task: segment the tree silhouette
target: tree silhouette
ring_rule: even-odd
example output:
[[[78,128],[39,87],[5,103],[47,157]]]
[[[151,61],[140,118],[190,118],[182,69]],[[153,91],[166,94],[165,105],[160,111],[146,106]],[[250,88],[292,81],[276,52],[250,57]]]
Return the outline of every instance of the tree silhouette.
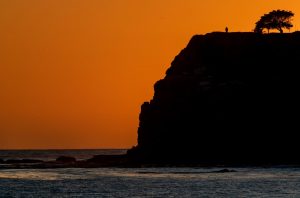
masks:
[[[272,29],[276,29],[281,33],[283,33],[283,28],[289,29],[293,26],[291,20],[292,22],[292,18],[294,15],[294,13],[290,11],[280,10],[273,10],[273,11],[267,14],[263,15],[259,21],[257,23],[256,21],[256,26],[254,31],[257,33],[262,33],[265,28],[266,30],[267,28],[268,32]]]

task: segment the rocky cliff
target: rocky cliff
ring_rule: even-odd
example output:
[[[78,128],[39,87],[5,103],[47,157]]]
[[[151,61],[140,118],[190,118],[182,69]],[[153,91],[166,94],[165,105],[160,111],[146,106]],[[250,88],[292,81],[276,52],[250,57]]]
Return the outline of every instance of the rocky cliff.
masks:
[[[300,121],[300,98],[299,94],[300,86],[300,33],[296,32],[288,34],[223,33],[212,33],[194,36],[189,43],[174,60],[167,71],[164,79],[160,80],[154,85],[155,93],[153,98],[150,102],[146,102],[141,106],[140,121],[138,132],[138,145],[132,149],[128,151],[128,155],[137,160],[145,162],[166,163],[183,163],[192,162],[208,164],[249,164],[300,163],[299,153],[300,145],[298,137]]]

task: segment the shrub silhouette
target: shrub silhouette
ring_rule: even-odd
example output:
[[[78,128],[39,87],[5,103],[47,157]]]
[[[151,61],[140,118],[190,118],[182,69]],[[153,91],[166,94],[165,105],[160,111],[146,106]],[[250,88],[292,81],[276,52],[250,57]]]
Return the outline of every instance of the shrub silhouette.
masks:
[[[265,28],[266,30],[267,28],[268,32],[272,29],[276,29],[281,33],[283,33],[283,28],[289,29],[293,26],[291,20],[292,22],[292,18],[294,15],[294,13],[290,11],[280,10],[273,10],[273,11],[267,14],[263,15],[259,21],[257,23],[256,21],[256,26],[254,31],[257,33],[262,33]]]

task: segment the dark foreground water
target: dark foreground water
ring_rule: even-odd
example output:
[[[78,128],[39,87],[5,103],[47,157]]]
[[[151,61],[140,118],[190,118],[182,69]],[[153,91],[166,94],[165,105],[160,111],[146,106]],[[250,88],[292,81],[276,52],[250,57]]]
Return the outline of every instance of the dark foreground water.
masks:
[[[203,173],[218,169],[169,168],[128,169],[108,168],[101,168],[99,169],[63,169],[31,170],[0,170],[0,197],[177,197],[279,197],[300,197],[300,169],[286,168],[282,169],[278,168],[263,169],[257,168],[249,168],[234,169],[239,172],[225,173]]]
[[[238,172],[220,173],[214,172],[222,168],[142,168],[138,169],[130,168],[108,168],[86,169],[47,169],[35,170],[31,169],[23,170],[0,170],[0,197],[36,197],[40,198],[45,197],[129,197],[198,197],[300,197],[300,168],[228,168]],[[10,156],[11,159],[16,156]]]

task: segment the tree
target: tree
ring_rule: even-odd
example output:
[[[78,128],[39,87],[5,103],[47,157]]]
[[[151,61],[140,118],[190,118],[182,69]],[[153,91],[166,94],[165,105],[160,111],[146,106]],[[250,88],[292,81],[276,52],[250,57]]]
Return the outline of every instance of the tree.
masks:
[[[259,21],[257,23],[256,21],[256,26],[254,31],[257,33],[262,33],[265,28],[266,30],[267,28],[268,32],[272,29],[276,29],[281,33],[283,33],[283,30],[284,28],[289,29],[293,26],[291,20],[292,22],[292,18],[294,15],[294,13],[290,11],[280,10],[273,10],[273,11],[267,14],[263,15]]]

